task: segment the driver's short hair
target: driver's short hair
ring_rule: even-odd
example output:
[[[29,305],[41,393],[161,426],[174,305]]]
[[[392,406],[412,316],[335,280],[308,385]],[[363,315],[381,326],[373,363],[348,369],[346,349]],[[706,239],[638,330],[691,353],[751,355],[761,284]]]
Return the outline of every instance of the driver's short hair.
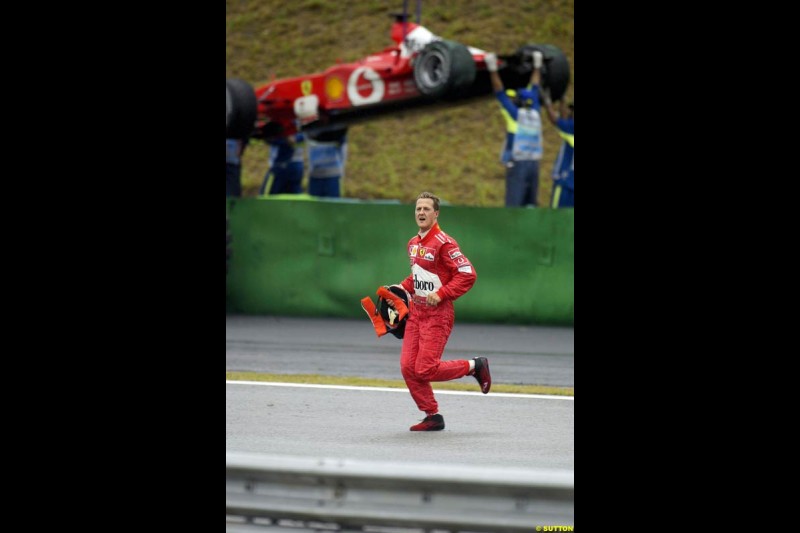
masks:
[[[439,211],[440,199],[435,195],[429,192],[425,191],[418,195],[417,200],[422,199],[432,199],[433,201],[434,211]]]

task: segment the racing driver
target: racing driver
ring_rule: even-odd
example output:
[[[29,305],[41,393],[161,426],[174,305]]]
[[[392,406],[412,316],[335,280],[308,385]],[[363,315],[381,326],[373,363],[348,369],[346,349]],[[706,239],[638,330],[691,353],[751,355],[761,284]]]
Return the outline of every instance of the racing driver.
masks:
[[[419,409],[428,415],[419,423],[410,427],[410,431],[435,431],[444,429],[445,425],[430,383],[454,380],[469,375],[474,376],[484,394],[490,392],[491,378],[487,357],[476,357],[471,360],[440,360],[454,324],[454,301],[473,287],[477,277],[474,267],[460,249],[456,240],[442,231],[438,223],[440,199],[432,193],[422,192],[416,199],[415,219],[420,232],[407,243],[412,273],[401,283],[413,301],[404,333],[400,361],[401,371],[411,395]]]

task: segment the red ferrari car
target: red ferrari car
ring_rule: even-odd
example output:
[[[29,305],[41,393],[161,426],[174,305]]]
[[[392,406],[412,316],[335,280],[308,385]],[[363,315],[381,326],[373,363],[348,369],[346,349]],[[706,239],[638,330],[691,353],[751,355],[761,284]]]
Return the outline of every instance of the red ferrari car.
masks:
[[[408,21],[404,14],[396,14],[391,30],[394,45],[356,62],[337,64],[320,73],[276,80],[253,89],[246,81],[234,78],[226,79],[226,126],[228,138],[259,138],[267,141],[302,131],[311,137],[340,134],[352,123],[405,108],[490,95],[492,90],[484,59],[485,51],[436,36],[423,26]],[[532,67],[530,52],[536,50],[543,52],[542,85],[549,89],[553,100],[561,99],[569,83],[569,64],[562,50],[552,45],[526,44],[510,55],[498,54],[499,74],[506,88],[516,88],[529,83]]]

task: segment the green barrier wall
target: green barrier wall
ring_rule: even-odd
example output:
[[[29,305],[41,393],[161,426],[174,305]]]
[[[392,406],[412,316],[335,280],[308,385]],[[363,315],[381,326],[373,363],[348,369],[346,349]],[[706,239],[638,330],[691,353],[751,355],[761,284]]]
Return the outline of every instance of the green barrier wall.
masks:
[[[411,272],[405,244],[416,232],[413,204],[383,203],[360,201],[305,201],[247,198],[228,200],[232,255],[227,276],[227,311],[232,313],[300,316],[359,317],[367,318],[360,306],[360,299],[367,295],[374,299],[377,286],[398,283]],[[455,302],[457,321],[494,323],[574,325],[574,209],[485,208],[443,205],[440,212],[439,223],[443,230],[454,237],[477,271],[477,281],[472,290]]]

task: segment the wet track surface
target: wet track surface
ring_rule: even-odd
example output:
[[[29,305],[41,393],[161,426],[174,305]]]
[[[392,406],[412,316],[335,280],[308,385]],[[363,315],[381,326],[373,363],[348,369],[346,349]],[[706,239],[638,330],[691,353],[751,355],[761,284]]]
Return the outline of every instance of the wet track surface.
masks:
[[[226,383],[226,450],[261,453],[399,461],[422,461],[503,466],[574,469],[574,399],[513,398],[479,394],[436,394],[447,428],[440,432],[409,432],[408,427],[423,418],[406,390],[384,391],[335,389]],[[377,338],[368,320],[318,319],[228,316],[226,323],[226,371],[251,371],[288,374],[308,373],[390,379],[401,379],[398,364],[401,341],[389,335]],[[484,355],[489,357],[494,383],[510,383],[574,386],[574,329],[560,328],[462,324],[456,323],[443,359],[458,359]],[[474,383],[473,377],[461,379]]]

